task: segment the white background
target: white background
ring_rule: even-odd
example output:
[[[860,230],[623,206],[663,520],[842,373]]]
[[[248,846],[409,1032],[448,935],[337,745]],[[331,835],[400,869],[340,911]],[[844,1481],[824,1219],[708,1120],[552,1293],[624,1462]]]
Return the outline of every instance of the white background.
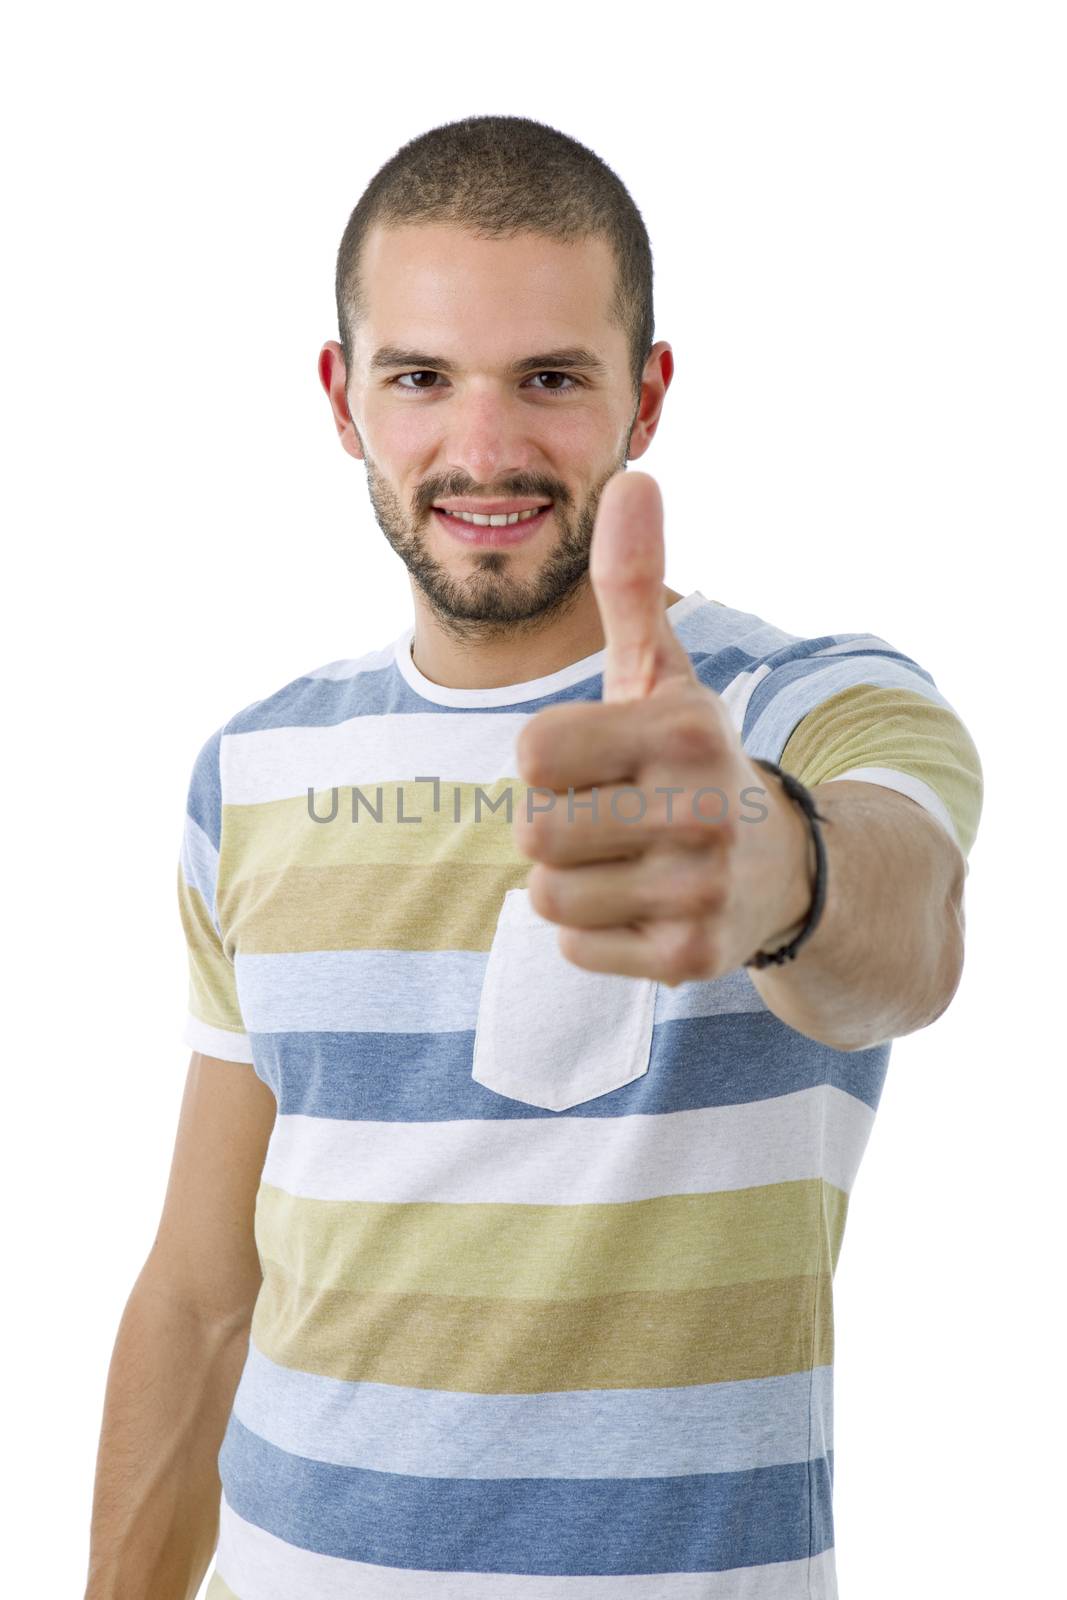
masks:
[[[408,578],[373,520],[362,467],[341,450],[315,368],[321,343],[336,336],[333,264],[347,216],[377,168],[413,135],[466,114],[534,115],[589,144],[621,175],[643,214],[655,250],[657,335],[672,342],[677,368],[657,440],[638,465],[659,479],[667,510],[667,580],[804,634],[871,630],[924,664],[969,727],[984,761],[985,808],[969,874],[967,967],[952,1008],[932,1028],[896,1043],[874,1131],[855,1186],[836,1284],[836,1557],[843,1600],[1044,1595],[1061,1575],[1063,1050],[1061,703],[1051,654],[1062,625],[1065,321],[1063,45],[1059,7],[1030,4],[589,5],[47,7],[10,22],[0,101],[5,151],[4,366],[7,795],[5,1436],[14,1479],[4,1566],[8,1592],[81,1596],[106,1367],[120,1314],[158,1223],[189,1052],[181,1040],[187,985],[174,882],[187,781],[196,750],[227,717],[310,667],[385,644],[411,619]]]

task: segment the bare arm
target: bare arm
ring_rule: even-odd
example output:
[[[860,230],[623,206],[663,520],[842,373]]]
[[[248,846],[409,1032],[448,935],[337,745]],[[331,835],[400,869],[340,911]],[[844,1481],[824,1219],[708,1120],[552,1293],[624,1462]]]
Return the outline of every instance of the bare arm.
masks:
[[[831,819],[823,834],[828,860],[827,898],[821,921],[794,961],[751,970],[751,978],[770,1010],[800,1032],[843,1051],[863,1049],[925,1027],[944,1012],[958,987],[963,965],[965,858],[941,825],[913,800],[892,790],[860,781],[842,780],[822,783],[811,790],[819,814]],[[797,874],[796,921],[765,948],[796,934],[806,917],[814,868],[809,863],[809,881]],[[810,852],[807,824],[793,806],[798,851]]]
[[[193,1600],[217,1543],[220,1488],[216,1459],[247,1350],[250,1320],[261,1278],[253,1231],[256,1192],[276,1112],[275,1097],[250,1066],[192,1053],[167,1191],[156,1239],[128,1299],[117,1334],[108,1376],[96,1470],[86,1600]]]

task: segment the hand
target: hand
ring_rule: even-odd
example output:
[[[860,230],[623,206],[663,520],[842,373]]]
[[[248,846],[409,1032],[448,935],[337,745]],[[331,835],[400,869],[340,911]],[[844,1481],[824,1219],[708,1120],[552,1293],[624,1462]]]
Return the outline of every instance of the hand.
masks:
[[[549,707],[529,719],[516,743],[519,772],[526,785],[554,792],[547,800],[532,795],[533,815],[520,805],[514,824],[517,847],[536,863],[527,879],[531,904],[540,915],[560,925],[559,948],[567,959],[588,970],[655,979],[672,987],[688,979],[714,979],[736,969],[761,948],[772,950],[800,930],[811,902],[807,822],[776,780],[747,757],[720,696],[700,683],[665,614],[663,514],[659,487],[648,473],[620,472],[607,482],[600,499],[590,554],[590,578],[606,639],[602,700]]]

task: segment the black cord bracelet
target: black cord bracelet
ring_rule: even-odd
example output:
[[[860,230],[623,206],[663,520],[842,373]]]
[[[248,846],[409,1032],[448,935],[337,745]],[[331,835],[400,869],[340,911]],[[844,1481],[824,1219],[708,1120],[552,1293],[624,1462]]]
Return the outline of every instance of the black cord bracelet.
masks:
[[[755,763],[778,777],[787,795],[801,807],[806,816],[815,846],[816,872],[810,908],[805,923],[794,939],[770,954],[760,950],[742,965],[762,969],[771,964],[783,965],[785,961],[794,959],[799,948],[812,934],[820,919],[825,904],[827,872],[826,852],[819,823],[831,820],[817,811],[814,800],[809,790],[794,777],[780,768],[776,763],[760,758],[752,758]]]

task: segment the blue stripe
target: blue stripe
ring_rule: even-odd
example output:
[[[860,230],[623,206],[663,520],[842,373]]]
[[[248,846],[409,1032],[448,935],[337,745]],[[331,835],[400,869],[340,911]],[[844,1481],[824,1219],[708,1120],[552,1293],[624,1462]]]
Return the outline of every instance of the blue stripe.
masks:
[[[708,656],[692,655],[691,659],[697,678],[706,687],[721,695],[739,674],[752,671],[758,664],[758,658],[745,653],[741,648],[730,647],[717,654]]]
[[[551,1478],[471,1479],[389,1474],[322,1463],[278,1449],[256,1435],[231,1414],[218,1460],[224,1494],[237,1515],[300,1548],[353,1561],[412,1569],[582,1576],[716,1571],[804,1559],[832,1545],[832,1451],[825,1458],[735,1473],[686,1474],[663,1478]]]
[[[909,689],[944,707],[948,704],[937,690],[931,677],[908,658],[896,653],[863,651],[859,653],[797,659],[775,669],[757,685],[748,704],[742,732],[743,742],[749,753],[764,756],[773,749],[770,759],[777,759],[795,726],[807,712],[846,688],[860,684]]]
[[[677,1019],[654,1026],[649,1070],[631,1083],[560,1113],[498,1095],[472,1079],[474,1031],[444,1033],[336,1032],[249,1034],[256,1070],[277,1095],[279,1114],[391,1122],[633,1116],[754,1103],[830,1083],[876,1110],[890,1058],[891,1040],[863,1051],[843,1052],[802,1036],[770,1012]]]
[[[211,735],[201,748],[193,764],[186,805],[186,812],[202,830],[214,848],[218,850],[221,833],[221,789],[219,759],[222,731],[221,727]]]

